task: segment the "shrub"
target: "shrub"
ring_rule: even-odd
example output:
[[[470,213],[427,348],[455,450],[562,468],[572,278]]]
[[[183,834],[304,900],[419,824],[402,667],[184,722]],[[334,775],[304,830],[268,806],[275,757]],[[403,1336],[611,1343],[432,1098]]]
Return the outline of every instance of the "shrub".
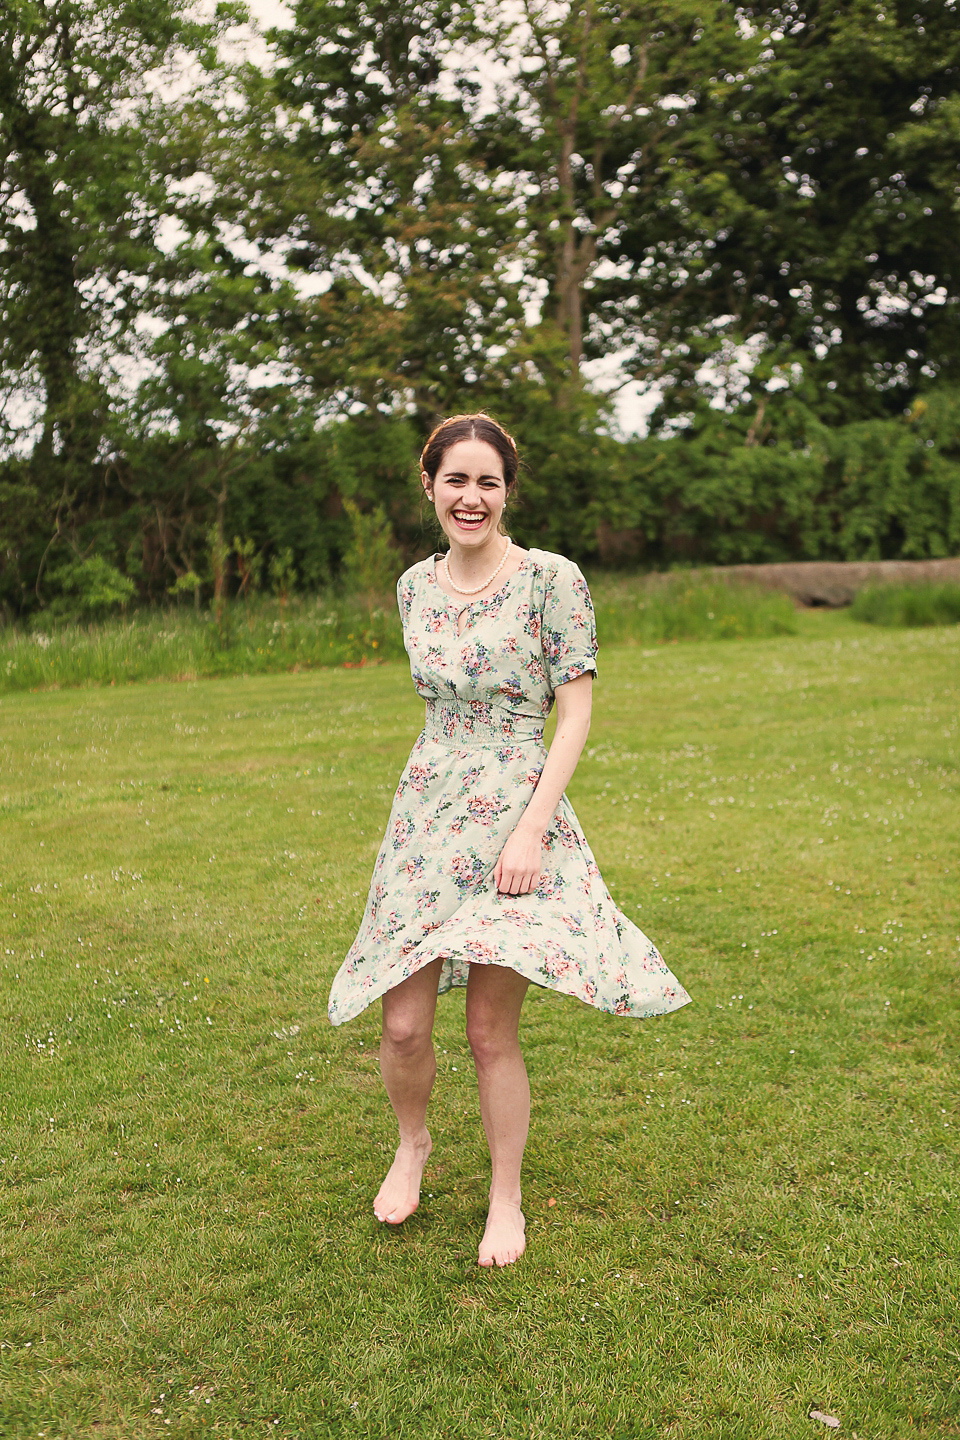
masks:
[[[135,584],[100,555],[93,555],[85,559],[68,562],[50,571],[50,580],[61,592],[50,601],[46,613],[52,618],[76,617],[90,620],[101,619],[113,612],[126,606],[135,593]]]

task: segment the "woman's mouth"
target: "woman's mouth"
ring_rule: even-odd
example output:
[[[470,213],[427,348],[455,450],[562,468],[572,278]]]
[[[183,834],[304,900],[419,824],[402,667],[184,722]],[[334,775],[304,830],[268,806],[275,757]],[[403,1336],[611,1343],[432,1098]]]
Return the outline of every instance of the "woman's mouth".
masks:
[[[475,531],[480,528],[487,518],[483,512],[473,512],[461,510],[452,511],[452,517],[460,529]]]

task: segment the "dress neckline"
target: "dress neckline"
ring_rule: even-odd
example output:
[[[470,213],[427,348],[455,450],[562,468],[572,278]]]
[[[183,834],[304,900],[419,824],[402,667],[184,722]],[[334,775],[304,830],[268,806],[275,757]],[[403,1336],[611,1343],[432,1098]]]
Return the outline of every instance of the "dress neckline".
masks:
[[[523,571],[533,552],[530,550],[523,556],[516,570],[511,573],[500,587],[490,595],[478,600],[468,600],[463,604],[458,604],[456,598],[447,594],[440,585],[436,570],[437,564],[443,557],[441,552],[435,552],[432,558],[432,562],[428,569],[428,574],[432,582],[440,592],[448,606],[456,606],[458,616],[466,610],[471,609],[475,606],[487,604],[501,595],[508,589],[513,579]]]

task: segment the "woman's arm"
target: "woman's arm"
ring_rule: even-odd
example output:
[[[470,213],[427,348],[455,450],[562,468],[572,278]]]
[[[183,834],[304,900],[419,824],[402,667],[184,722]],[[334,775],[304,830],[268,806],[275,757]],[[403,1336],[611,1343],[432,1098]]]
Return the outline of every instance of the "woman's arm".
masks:
[[[542,840],[566,787],[575,771],[589,732],[592,700],[592,673],[586,673],[558,687],[556,693],[558,724],[538,784],[520,820],[504,846],[492,873],[500,893],[524,894],[534,889],[539,879],[542,861]]]

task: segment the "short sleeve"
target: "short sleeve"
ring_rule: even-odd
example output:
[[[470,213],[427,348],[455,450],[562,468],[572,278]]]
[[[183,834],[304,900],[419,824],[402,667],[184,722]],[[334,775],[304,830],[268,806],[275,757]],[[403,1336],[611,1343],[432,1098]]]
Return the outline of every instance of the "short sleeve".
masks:
[[[397,602],[402,626],[406,628],[413,602],[414,594],[414,583],[411,574],[408,570],[399,579],[397,585]]]
[[[594,610],[587,583],[576,565],[572,561],[561,560],[547,571],[543,613],[542,646],[550,687],[554,689],[588,672],[597,673],[597,642]]]

